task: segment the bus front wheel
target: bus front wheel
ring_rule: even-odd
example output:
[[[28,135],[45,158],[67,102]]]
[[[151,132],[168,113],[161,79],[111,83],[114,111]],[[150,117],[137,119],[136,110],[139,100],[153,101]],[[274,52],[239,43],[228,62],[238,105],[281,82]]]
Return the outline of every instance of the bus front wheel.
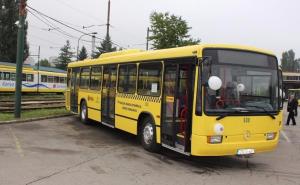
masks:
[[[151,152],[156,152],[159,150],[159,146],[156,141],[156,131],[155,127],[154,122],[150,117],[146,117],[148,118],[143,119],[140,131],[140,140],[143,147],[147,150]]]

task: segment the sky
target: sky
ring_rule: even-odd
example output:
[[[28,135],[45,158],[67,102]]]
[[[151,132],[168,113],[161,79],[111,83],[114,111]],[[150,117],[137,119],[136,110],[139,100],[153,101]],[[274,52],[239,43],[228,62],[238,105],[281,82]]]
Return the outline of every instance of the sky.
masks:
[[[201,39],[201,43],[214,43],[237,44],[257,47],[273,51],[280,60],[282,52],[291,49],[295,51],[297,58],[300,58],[300,17],[299,13],[300,1],[298,0],[187,0],[111,0],[111,13],[110,22],[112,26],[110,29],[110,35],[113,42],[125,48],[134,48],[145,49],[146,41],[146,31],[150,24],[149,16],[153,11],[162,12],[168,12],[175,15],[180,16],[185,20],[191,28],[190,33],[191,37]],[[86,33],[97,32],[97,37],[104,38],[106,33],[106,26],[93,26],[89,28],[83,29],[83,26],[99,25],[106,24],[107,14],[107,6],[108,0],[53,0],[49,1],[41,0],[28,0],[28,5],[33,8],[49,16],[64,22],[69,25]],[[56,23],[52,22],[53,25],[69,35],[69,37],[57,31],[52,29],[44,23],[28,12],[27,19],[29,23],[28,34],[28,39],[30,47],[30,54],[35,56],[38,52],[38,46],[41,46],[41,58],[48,58],[54,56],[58,56],[59,50],[66,42],[67,38],[71,42],[72,50],[76,52],[78,39],[82,34]],[[91,37],[86,35],[82,37],[78,47],[85,45],[90,55],[91,51]],[[97,39],[96,44],[98,46],[101,40]]]

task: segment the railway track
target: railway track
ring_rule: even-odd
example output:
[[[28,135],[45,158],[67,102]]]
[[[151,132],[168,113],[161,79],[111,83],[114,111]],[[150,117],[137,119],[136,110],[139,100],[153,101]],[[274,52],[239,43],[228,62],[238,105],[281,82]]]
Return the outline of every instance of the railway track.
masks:
[[[65,100],[60,98],[58,99],[51,99],[47,100],[43,99],[33,100],[23,100],[21,104],[22,108],[22,110],[32,110],[37,109],[56,108],[60,108],[65,106]],[[14,101],[8,100],[0,100],[0,112],[13,112],[15,108],[14,107]]]

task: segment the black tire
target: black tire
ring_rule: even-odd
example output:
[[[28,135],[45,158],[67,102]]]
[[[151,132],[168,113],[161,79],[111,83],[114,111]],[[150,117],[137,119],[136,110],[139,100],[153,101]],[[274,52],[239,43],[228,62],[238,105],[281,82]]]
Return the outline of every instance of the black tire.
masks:
[[[153,119],[150,117],[146,117],[146,118],[142,120],[141,125],[139,132],[139,138],[142,145],[145,150],[152,152],[158,152],[160,148],[160,146],[156,141],[156,130]]]
[[[80,105],[80,118],[81,122],[85,123],[83,124],[88,124],[88,111],[87,104],[85,100],[83,100]]]

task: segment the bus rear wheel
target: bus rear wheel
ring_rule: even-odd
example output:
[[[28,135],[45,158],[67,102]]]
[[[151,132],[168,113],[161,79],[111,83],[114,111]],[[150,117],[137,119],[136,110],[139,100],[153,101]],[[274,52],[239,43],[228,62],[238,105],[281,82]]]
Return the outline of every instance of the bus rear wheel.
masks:
[[[80,119],[84,124],[88,124],[88,113],[86,101],[82,101],[80,105]]]
[[[144,121],[142,121],[139,135],[140,141],[145,150],[152,152],[156,152],[159,151],[160,146],[159,145],[156,141],[156,131],[154,123],[154,121],[149,117],[146,118],[142,120]]]

